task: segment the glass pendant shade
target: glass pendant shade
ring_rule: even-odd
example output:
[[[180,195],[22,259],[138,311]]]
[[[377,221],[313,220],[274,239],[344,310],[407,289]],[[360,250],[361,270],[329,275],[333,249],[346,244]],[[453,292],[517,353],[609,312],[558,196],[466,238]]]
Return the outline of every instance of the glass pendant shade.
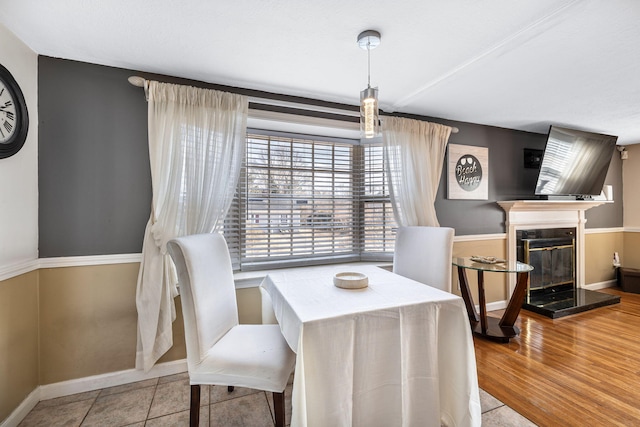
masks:
[[[367,139],[379,136],[380,132],[379,118],[378,97],[378,89],[369,87],[368,87],[360,92],[360,110],[361,116],[360,120],[361,128],[361,134]]]

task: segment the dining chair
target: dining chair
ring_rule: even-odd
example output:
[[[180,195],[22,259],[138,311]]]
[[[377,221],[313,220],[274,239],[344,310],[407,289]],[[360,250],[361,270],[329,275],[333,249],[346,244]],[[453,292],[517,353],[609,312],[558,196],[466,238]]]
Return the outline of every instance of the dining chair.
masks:
[[[398,227],[396,237],[393,264],[393,272],[433,287],[446,291],[451,293],[453,239],[455,232],[454,228],[444,227],[410,226]]]
[[[285,426],[284,390],[295,365],[295,357],[281,333],[279,325],[259,325],[239,324],[235,288],[231,262],[226,242],[220,233],[211,233],[180,237],[167,242],[167,248],[177,269],[184,323],[188,370],[191,387],[190,416],[190,426],[195,427],[199,424],[200,385],[227,385],[231,391],[233,386],[252,388],[272,392],[273,396],[276,426]]]

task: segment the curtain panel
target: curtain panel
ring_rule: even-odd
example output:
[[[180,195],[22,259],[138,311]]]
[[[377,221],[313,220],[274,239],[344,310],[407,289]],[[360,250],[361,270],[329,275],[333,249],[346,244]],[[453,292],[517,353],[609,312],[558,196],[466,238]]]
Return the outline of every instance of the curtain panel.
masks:
[[[434,204],[438,188],[446,151],[446,147],[452,128],[444,125],[416,120],[397,117],[385,117],[382,126],[383,141],[385,152],[390,195],[394,211],[395,218],[398,226],[439,226]]]
[[[176,317],[174,299],[178,295],[176,271],[165,247],[168,241],[179,236],[220,231],[235,191],[244,155],[248,102],[245,96],[218,91],[151,81],[145,87],[148,98],[148,129],[153,198],[150,217],[145,232],[137,286],[136,303],[138,314],[138,336],[136,368],[148,371],[173,344],[171,326]]]

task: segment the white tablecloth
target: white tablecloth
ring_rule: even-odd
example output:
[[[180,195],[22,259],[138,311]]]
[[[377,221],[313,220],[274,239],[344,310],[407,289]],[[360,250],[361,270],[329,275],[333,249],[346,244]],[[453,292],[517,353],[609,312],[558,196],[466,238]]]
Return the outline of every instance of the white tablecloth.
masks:
[[[362,272],[369,277],[369,287],[357,290],[347,290],[334,287],[332,279],[335,273],[346,271],[344,266],[324,266],[288,270],[268,275],[261,285],[270,295],[276,317],[287,342],[297,354],[292,400],[292,426],[368,426],[481,426],[481,415],[474,349],[468,318],[461,298],[397,275],[374,266],[350,267],[348,271]]]

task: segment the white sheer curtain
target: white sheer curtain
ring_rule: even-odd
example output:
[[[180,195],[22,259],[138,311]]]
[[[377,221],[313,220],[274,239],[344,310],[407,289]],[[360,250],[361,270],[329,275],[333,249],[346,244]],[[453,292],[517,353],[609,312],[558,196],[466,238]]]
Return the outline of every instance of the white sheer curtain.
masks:
[[[395,117],[384,117],[382,125],[382,130],[389,180],[390,194],[396,221],[399,226],[439,226],[434,204],[438,188],[446,151],[446,147],[452,128],[443,125],[410,119]]]
[[[138,314],[138,339],[136,367],[148,371],[172,345],[172,323],[175,318],[174,298],[177,294],[177,279],[173,264],[166,250],[166,242],[178,236],[219,231],[234,194],[244,154],[248,102],[246,97],[234,94],[152,81],[145,88],[148,94],[148,127],[153,199],[151,215],[145,231],[137,288],[136,302]]]

